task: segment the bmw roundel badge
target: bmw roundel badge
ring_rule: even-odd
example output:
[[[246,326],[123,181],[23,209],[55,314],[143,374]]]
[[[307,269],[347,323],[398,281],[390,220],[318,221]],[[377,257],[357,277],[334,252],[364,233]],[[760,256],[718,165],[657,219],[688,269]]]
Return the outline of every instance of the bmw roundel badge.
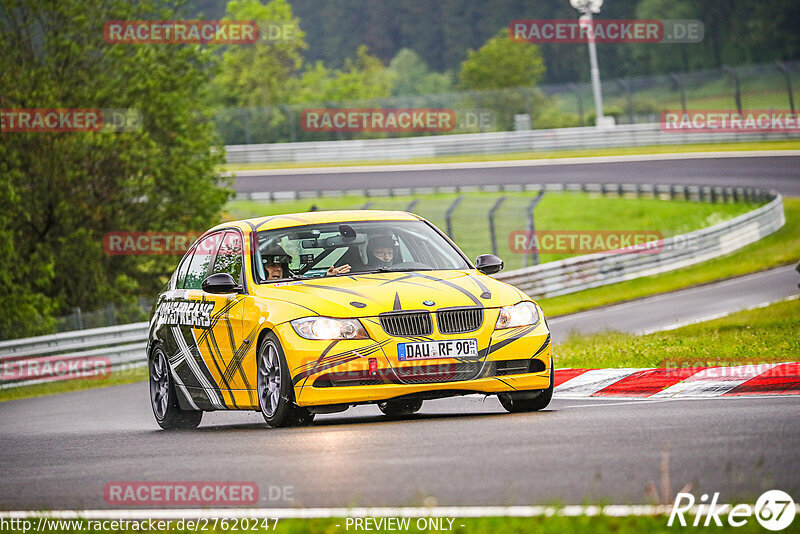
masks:
[[[435,304],[435,302],[431,300],[427,300],[423,301],[423,304],[427,306],[434,306]]]

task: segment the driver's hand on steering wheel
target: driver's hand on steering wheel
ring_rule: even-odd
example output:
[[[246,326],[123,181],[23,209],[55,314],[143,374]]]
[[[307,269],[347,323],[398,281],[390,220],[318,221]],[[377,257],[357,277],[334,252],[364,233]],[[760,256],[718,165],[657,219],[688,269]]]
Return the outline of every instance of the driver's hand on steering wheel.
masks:
[[[345,264],[338,267],[332,266],[326,271],[326,276],[333,276],[343,274],[350,272],[351,268],[349,264]]]

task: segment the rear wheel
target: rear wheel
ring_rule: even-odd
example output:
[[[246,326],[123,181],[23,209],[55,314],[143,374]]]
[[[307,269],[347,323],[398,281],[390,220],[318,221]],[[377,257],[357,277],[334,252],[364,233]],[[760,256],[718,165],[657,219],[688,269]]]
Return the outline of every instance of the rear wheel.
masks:
[[[383,414],[389,417],[402,417],[412,415],[421,409],[423,402],[422,400],[390,400],[378,403],[379,408]]]
[[[170,374],[167,358],[162,348],[158,345],[152,353],[149,363],[149,380],[151,405],[157,422],[161,428],[166,430],[177,429],[194,429],[201,423],[203,411],[182,410],[179,405],[173,380]]]
[[[502,405],[508,412],[515,413],[530,412],[542,410],[548,406],[552,398],[554,386],[554,376],[553,363],[551,360],[550,381],[550,386],[546,389],[537,392],[533,391],[514,393],[505,393],[498,396]]]
[[[315,416],[306,409],[295,404],[292,383],[282,348],[276,336],[270,332],[259,348],[257,363],[258,368],[257,383],[260,409],[267,425],[274,428],[310,424]]]

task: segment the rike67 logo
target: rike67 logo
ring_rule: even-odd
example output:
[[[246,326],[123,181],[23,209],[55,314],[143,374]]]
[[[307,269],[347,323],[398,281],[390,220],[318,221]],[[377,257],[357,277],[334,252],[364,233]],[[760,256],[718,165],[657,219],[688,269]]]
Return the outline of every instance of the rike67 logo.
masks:
[[[679,526],[687,527],[687,521],[684,515],[695,517],[690,526],[710,526],[713,521],[714,526],[724,526],[722,517],[726,517],[728,524],[732,527],[740,527],[745,525],[753,516],[763,528],[772,531],[780,531],[785,529],[793,522],[796,512],[796,506],[791,496],[780,490],[770,490],[761,495],[753,506],[746,504],[738,504],[733,506],[718,504],[719,492],[714,493],[709,503],[707,494],[702,495],[699,502],[695,507],[695,497],[689,493],[678,493],[668,520],[667,525],[671,527],[677,518]]]

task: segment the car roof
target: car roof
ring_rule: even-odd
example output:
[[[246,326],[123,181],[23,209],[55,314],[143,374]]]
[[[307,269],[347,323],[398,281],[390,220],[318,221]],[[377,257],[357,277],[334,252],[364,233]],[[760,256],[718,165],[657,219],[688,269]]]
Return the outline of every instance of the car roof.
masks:
[[[259,231],[315,224],[357,221],[412,221],[421,220],[421,218],[411,213],[400,211],[368,210],[339,210],[335,211],[319,211],[284,214],[226,222],[211,228],[207,233],[220,229],[233,227],[241,229],[245,234],[255,230]]]

